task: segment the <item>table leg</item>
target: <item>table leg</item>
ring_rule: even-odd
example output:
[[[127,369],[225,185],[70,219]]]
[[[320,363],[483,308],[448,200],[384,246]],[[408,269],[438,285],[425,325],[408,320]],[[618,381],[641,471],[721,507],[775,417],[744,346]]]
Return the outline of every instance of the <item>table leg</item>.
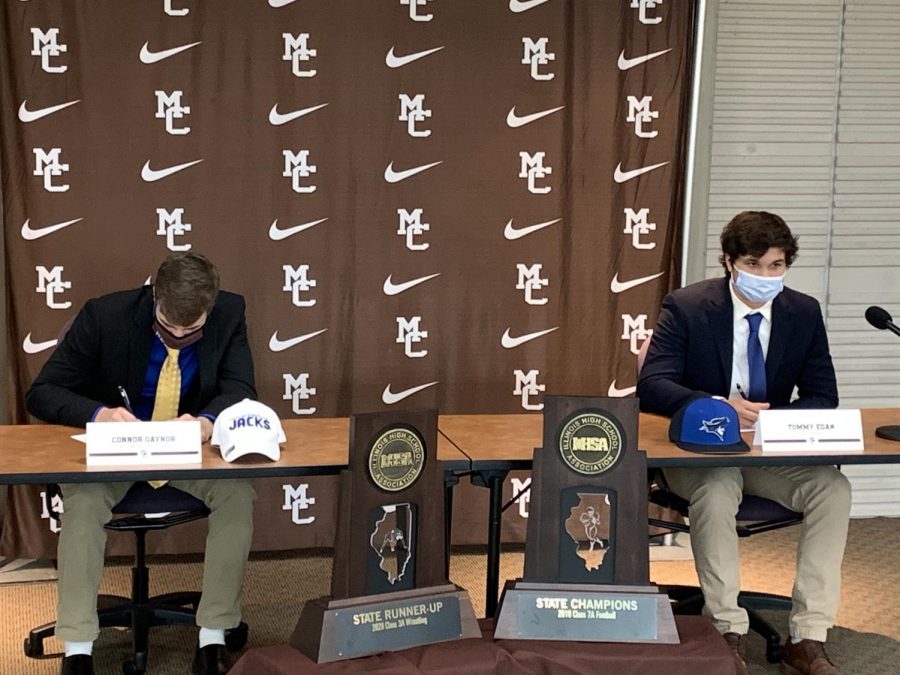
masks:
[[[494,617],[497,611],[499,583],[502,515],[502,496],[503,483],[508,472],[503,470],[479,472],[472,477],[472,484],[488,487],[489,495],[488,541],[486,567],[485,616]]]

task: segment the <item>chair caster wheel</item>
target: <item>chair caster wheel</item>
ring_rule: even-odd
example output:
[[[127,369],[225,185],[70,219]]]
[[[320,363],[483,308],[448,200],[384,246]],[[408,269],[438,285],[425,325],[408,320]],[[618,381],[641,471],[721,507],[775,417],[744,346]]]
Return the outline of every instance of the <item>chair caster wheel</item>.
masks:
[[[124,675],[143,675],[147,668],[147,652],[136,652],[134,659],[123,662],[122,669]]]
[[[247,623],[241,622],[237,627],[227,630],[225,634],[225,644],[227,649],[232,652],[241,650],[247,644],[249,629]]]
[[[781,662],[783,655],[783,645],[779,643],[777,644],[768,644],[766,650],[766,657],[768,662],[774,664]]]
[[[24,641],[24,645],[23,645],[25,656],[32,658],[38,658],[44,656],[45,652],[44,653],[43,641],[40,639],[35,639],[29,636]]]

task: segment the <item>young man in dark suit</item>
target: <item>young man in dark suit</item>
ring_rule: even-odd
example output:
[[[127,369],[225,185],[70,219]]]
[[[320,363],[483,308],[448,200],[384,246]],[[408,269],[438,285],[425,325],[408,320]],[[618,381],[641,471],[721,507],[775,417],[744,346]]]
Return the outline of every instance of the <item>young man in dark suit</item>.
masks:
[[[114,293],[87,302],[29,389],[25,400],[30,413],[46,422],[83,427],[88,421],[199,420],[203,442],[209,441],[216,416],[227,407],[246,398],[256,398],[253,364],[247,340],[243,297],[219,290],[219,273],[207,258],[191,252],[171,255],[161,264],[152,287]],[[240,624],[240,593],[252,535],[253,488],[246,480],[177,480],[170,484],[203,500],[210,509],[202,598],[196,615],[201,634],[193,666],[193,673],[225,673],[232,661],[224,646],[224,631]],[[103,566],[106,532],[103,525],[111,519],[111,508],[125,495],[132,483],[63,484],[64,513],[58,548],[59,569],[57,637],[65,642],[64,674],[93,673],[91,647],[99,632],[95,603]]]
[[[642,411],[670,416],[695,397],[710,396],[725,398],[737,410],[743,427],[753,426],[761,410],[772,408],[835,408],[838,404],[836,381],[820,306],[814,298],[784,287],[784,276],[797,254],[797,241],[781,218],[768,212],[741,212],[721,232],[723,278],[701,281],[666,296],[638,381],[637,391]],[[815,675],[831,675],[838,672],[823,650],[827,632],[833,624],[839,600],[842,562],[850,509],[850,482],[831,466],[793,467],[683,469],[666,471],[671,488],[690,502],[691,540],[705,604],[704,611],[742,659],[749,624],[746,611],[736,604],[740,588],[735,517],[743,493],[765,497],[804,514],[790,618],[790,638],[786,643],[783,664],[787,672]]]

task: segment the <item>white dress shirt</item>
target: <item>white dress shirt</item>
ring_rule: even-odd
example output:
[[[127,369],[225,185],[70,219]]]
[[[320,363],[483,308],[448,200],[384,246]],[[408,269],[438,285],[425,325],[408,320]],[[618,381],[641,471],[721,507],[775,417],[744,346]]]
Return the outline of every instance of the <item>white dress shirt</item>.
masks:
[[[763,319],[760,323],[759,336],[764,359],[767,355],[771,331],[772,300],[758,309],[754,309],[745,304],[739,297],[735,291],[733,281],[729,281],[729,287],[733,304],[733,351],[731,381],[729,398],[737,398],[741,397],[736,385],[741,386],[745,394],[749,392],[749,369],[747,344],[750,331],[749,324],[745,317],[750,314],[755,313],[762,314]]]

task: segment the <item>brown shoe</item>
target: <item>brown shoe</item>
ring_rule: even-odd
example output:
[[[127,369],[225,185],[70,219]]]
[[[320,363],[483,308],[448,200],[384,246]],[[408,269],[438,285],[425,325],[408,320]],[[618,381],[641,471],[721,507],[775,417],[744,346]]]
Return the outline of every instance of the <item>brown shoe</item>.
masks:
[[[781,665],[782,673],[789,675],[838,675],[839,671],[827,657],[823,642],[806,639],[794,644],[789,638],[784,647]]]
[[[746,644],[745,635],[733,632],[725,632],[722,636],[734,654],[738,667],[738,673],[743,674],[747,673],[745,658],[746,650]]]

